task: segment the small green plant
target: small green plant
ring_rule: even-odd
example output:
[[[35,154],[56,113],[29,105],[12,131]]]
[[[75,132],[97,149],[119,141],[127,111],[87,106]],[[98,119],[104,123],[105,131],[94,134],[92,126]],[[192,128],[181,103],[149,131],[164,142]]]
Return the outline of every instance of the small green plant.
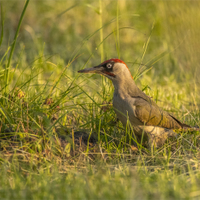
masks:
[[[82,68],[94,66],[105,59],[113,57],[119,57],[126,61],[137,84],[145,93],[151,97],[163,108],[191,126],[199,125],[200,116],[199,112],[200,88],[198,79],[199,75],[198,27],[200,15],[199,11],[200,5],[199,1],[182,3],[176,0],[170,3],[162,1],[95,1],[85,0],[75,3],[69,0],[65,1],[31,1],[27,0],[23,2],[11,1],[1,2],[0,70],[0,199],[198,199],[200,174],[199,169],[199,131],[193,131],[183,132],[177,131],[178,136],[174,140],[169,139],[161,148],[151,151],[146,148],[145,137],[139,143],[127,121],[126,129],[117,118],[112,107],[112,100],[113,88],[110,82],[95,75],[90,76],[80,75],[76,72]]]

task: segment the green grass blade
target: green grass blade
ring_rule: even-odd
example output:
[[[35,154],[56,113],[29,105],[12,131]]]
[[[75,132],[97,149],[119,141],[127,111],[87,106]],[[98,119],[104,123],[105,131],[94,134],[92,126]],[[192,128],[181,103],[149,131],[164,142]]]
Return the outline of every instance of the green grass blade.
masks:
[[[11,49],[10,54],[8,60],[7,66],[6,67],[5,76],[6,82],[5,93],[8,94],[9,77],[10,75],[10,65],[14,51],[16,43],[20,28],[23,18],[29,2],[29,0],[26,0],[26,2],[20,18],[17,28],[14,38],[14,39]]]
[[[6,119],[10,125],[14,123],[13,122],[12,118],[8,113],[2,104],[0,102],[0,111],[1,113]]]

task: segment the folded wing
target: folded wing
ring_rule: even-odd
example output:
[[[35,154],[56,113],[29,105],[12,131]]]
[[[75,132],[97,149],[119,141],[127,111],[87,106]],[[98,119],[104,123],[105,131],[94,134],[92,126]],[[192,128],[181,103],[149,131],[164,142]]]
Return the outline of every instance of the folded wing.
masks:
[[[159,108],[155,102],[153,102],[148,96],[148,99],[144,99],[143,97],[137,96],[139,97],[134,97],[135,99],[135,114],[136,116],[140,121],[146,125],[153,126],[157,126],[172,129],[189,128],[191,127],[187,125],[182,123],[177,119],[168,113],[169,112],[163,111],[160,107]]]

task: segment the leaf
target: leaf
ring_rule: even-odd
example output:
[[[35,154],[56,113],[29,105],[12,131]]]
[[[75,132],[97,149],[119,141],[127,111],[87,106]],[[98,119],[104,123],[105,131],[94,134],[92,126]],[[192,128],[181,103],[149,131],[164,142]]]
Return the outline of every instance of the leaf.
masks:
[[[71,146],[71,144],[69,143],[65,146],[64,153],[68,154],[66,155],[69,156],[70,156]]]

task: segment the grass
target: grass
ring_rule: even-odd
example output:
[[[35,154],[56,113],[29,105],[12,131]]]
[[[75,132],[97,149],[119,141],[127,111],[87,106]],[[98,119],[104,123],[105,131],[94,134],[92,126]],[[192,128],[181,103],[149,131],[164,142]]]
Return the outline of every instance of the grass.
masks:
[[[81,75],[77,73],[79,69],[96,65],[105,59],[113,57],[119,57],[127,63],[138,87],[155,100],[157,104],[191,126],[200,125],[199,120],[200,116],[199,111],[200,92],[199,77],[200,73],[199,60],[199,2],[163,1],[95,1],[84,0],[80,1],[43,1],[39,3],[35,1],[18,1],[2,2],[1,18],[0,75],[0,193],[1,199],[175,199],[198,199],[200,194],[199,149],[199,132],[191,132],[179,133],[179,137],[175,140],[167,141],[163,147],[152,152],[141,145],[137,148],[133,145],[133,137],[130,129],[126,128],[118,121],[112,108],[112,97],[113,89],[112,85],[108,80],[97,75]]]

